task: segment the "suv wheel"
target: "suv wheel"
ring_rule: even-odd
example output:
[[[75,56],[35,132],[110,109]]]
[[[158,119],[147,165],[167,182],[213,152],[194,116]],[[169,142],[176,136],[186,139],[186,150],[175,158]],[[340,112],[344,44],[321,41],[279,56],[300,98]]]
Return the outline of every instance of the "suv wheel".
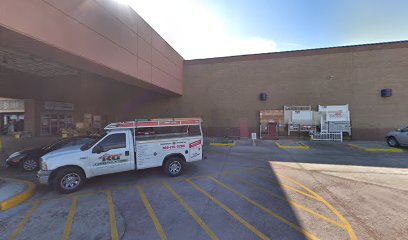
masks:
[[[38,161],[37,161],[33,159],[26,159],[21,162],[21,167],[24,171],[28,171],[30,172],[34,171],[38,169]]]
[[[76,168],[73,168],[69,167],[71,168],[65,168],[58,171],[53,180],[53,185],[56,190],[61,193],[66,194],[78,191],[82,186],[85,180],[85,176],[82,171]]]
[[[171,157],[165,162],[164,166],[164,170],[168,176],[174,177],[177,176],[181,175],[185,167],[185,164],[183,159],[179,157]]]
[[[399,145],[399,144],[395,137],[388,137],[386,141],[387,141],[387,144],[391,147],[398,147]]]

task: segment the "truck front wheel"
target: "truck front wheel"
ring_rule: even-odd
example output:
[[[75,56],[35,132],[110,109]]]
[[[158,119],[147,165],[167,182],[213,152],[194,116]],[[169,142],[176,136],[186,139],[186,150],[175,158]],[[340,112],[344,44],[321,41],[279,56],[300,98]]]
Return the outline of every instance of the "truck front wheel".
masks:
[[[178,176],[181,175],[185,167],[185,164],[183,160],[179,157],[169,157],[171,158],[167,159],[163,167],[166,174],[172,177]]]
[[[53,185],[55,189],[59,192],[63,194],[66,194],[74,192],[79,190],[82,186],[85,180],[85,176],[83,172],[77,168],[69,167],[68,168],[64,168],[58,171],[55,176],[53,180]]]

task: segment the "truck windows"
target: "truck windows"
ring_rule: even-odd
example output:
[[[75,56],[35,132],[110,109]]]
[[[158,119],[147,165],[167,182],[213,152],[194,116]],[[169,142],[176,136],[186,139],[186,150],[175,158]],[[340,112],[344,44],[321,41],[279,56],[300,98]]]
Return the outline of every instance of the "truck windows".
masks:
[[[201,134],[200,127],[197,125],[190,125],[192,126],[188,126],[188,132],[189,136],[201,136]]]
[[[97,145],[101,146],[104,152],[114,149],[126,148],[126,137],[125,133],[120,133],[116,134],[112,134],[108,136]]]

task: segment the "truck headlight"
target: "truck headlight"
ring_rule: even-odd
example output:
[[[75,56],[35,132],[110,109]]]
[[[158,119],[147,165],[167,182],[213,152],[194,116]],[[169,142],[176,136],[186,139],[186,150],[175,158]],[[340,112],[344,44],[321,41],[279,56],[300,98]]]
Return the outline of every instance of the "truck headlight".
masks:
[[[40,159],[40,163],[41,161],[40,165],[40,169],[44,171],[47,171],[48,169],[48,168],[47,164],[44,160]]]

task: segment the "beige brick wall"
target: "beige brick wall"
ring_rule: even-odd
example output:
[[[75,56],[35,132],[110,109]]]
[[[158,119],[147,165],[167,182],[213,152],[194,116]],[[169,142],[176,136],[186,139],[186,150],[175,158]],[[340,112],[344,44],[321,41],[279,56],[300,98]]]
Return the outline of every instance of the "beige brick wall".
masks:
[[[219,62],[197,63],[187,61],[184,68],[185,88],[184,95],[176,101],[176,108],[180,110],[180,115],[202,116],[205,120],[205,126],[213,133],[238,132],[239,119],[248,119],[251,130],[259,129],[259,111],[265,109],[282,109],[284,105],[311,105],[316,109],[317,105],[350,104],[352,125],[354,137],[362,139],[380,139],[386,131],[401,126],[408,125],[408,48],[394,49],[373,50],[365,51],[346,51],[341,53],[285,57],[245,61],[245,57],[239,60]],[[381,98],[379,91],[384,88],[392,88],[393,96],[389,98]],[[262,103],[259,99],[260,92],[267,92],[268,100]]]

